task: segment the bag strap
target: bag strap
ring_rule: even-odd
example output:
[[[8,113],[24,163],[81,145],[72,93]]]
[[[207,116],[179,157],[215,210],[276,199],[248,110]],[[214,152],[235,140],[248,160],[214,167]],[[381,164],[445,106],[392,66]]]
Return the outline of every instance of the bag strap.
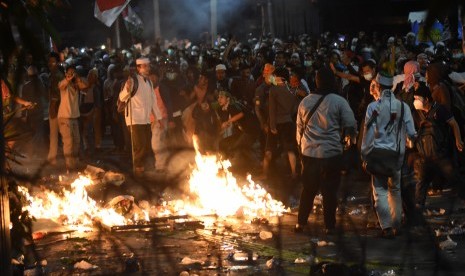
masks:
[[[400,102],[401,106],[401,113],[400,118],[398,124],[397,142],[397,152],[400,152],[400,140],[399,138],[402,126],[404,114],[404,104],[401,100]]]
[[[303,135],[306,127],[309,121],[313,116],[317,109],[320,105],[326,96],[327,95],[322,95],[318,100],[311,110],[310,111],[305,121],[304,125],[301,129],[300,133],[300,137],[299,146],[301,145]]]

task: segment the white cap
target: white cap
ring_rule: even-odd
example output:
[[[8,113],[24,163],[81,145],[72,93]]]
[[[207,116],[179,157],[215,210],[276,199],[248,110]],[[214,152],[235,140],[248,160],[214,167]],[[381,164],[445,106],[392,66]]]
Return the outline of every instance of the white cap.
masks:
[[[388,87],[392,87],[393,85],[393,78],[390,76],[384,75],[380,73],[378,73],[376,79],[377,82],[382,85]]]
[[[218,64],[215,69],[216,71],[221,70],[226,70],[226,66],[223,64]]]
[[[147,58],[143,57],[136,59],[136,65],[149,64],[150,62],[151,61]]]

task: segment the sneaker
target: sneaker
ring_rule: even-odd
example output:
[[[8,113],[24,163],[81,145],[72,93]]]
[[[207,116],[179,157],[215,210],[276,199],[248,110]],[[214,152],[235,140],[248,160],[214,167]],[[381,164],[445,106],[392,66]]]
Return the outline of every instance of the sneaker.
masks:
[[[336,232],[335,228],[325,228],[324,232],[326,236],[327,235],[335,235],[336,233]]]
[[[388,228],[382,229],[380,233],[379,232],[379,236],[380,238],[389,239],[393,239],[395,236],[395,234],[392,228],[390,227]]]
[[[302,233],[304,229],[304,225],[296,224],[294,228],[294,233]]]

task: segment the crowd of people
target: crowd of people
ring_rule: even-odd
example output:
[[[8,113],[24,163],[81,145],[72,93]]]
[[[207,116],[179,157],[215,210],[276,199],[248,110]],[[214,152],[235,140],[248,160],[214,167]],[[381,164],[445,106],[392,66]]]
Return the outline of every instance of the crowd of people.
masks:
[[[193,44],[187,41],[180,41],[162,47],[158,44],[141,48],[108,51],[88,48],[67,48],[47,56],[47,66],[27,58],[17,95],[12,97],[10,88],[2,81],[4,115],[14,113],[13,102],[32,111],[15,115],[31,130],[24,144],[39,143],[44,146],[21,148],[27,156],[42,155],[40,149],[48,149],[47,159],[50,165],[56,165],[60,135],[67,171],[80,169],[80,157],[102,150],[103,135],[112,136],[114,154],[126,154],[132,158],[134,176],[142,178],[147,168],[146,156],[153,156],[154,163],[149,165],[158,173],[166,173],[168,156],[179,149],[193,147],[204,154],[219,154],[239,166],[258,168],[253,178],[263,180],[269,178],[278,157],[284,154],[289,185],[303,184],[296,232],[304,231],[317,191],[322,190],[325,224],[328,233],[334,231],[336,223],[337,193],[341,174],[360,170],[364,164],[370,165],[374,149],[390,150],[399,160],[394,172],[386,175],[371,171],[374,203],[383,238],[398,235],[402,223],[416,224],[424,207],[429,186],[452,185],[460,197],[464,197],[463,158],[462,153],[465,121],[464,84],[465,59],[461,41],[448,40],[435,43],[417,43],[415,34],[409,32],[406,36],[387,37],[361,32],[352,37],[325,33],[318,37],[302,35],[281,39],[268,35],[258,39],[250,37],[247,41],[219,39],[215,45]],[[12,128],[20,128],[21,123],[15,123]]]

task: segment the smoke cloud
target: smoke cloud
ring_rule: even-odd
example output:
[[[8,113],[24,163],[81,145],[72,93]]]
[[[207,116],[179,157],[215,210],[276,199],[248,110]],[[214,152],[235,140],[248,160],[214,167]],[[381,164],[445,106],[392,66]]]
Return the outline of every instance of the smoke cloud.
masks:
[[[162,36],[166,39],[179,38],[189,38],[195,40],[199,40],[202,33],[206,32],[210,33],[210,0],[159,0],[160,14],[160,23]],[[246,12],[255,7],[252,1],[226,0],[217,0],[217,16],[218,20],[217,25],[218,33],[223,34],[227,33],[236,34],[245,28],[241,15]],[[153,1],[143,0],[136,1],[132,0],[131,5],[134,9],[141,17],[144,23],[144,37],[149,40],[154,40],[154,16]]]

